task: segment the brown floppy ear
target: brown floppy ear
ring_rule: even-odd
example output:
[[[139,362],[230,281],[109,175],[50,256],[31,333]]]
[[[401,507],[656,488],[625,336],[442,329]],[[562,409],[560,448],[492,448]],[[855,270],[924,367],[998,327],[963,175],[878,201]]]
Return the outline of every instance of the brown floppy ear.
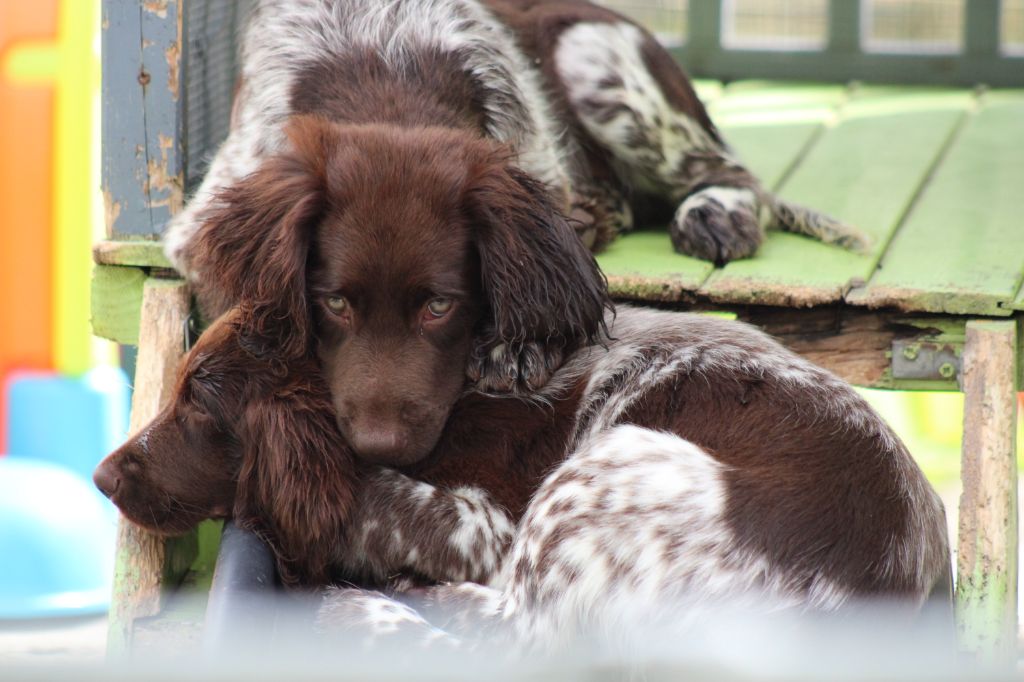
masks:
[[[503,353],[511,355],[505,367],[496,369],[510,379],[516,360],[527,344],[539,344],[542,353],[548,356],[549,371],[557,368],[563,353],[596,340],[604,328],[604,311],[612,308],[605,277],[564,216],[555,208],[547,187],[520,169],[501,163],[493,163],[483,169],[468,185],[467,198],[480,259],[482,286],[489,308],[477,343],[478,349],[494,358]],[[535,382],[522,374],[529,370],[520,358],[518,379],[537,389]],[[555,366],[551,368],[551,358],[556,358]]]
[[[246,407],[241,428],[243,459],[238,482],[234,514],[237,521],[264,537],[276,553],[278,566],[283,582],[290,585],[323,585],[329,583],[331,560],[343,538],[344,529],[354,501],[357,476],[354,457],[337,430],[326,386],[314,380],[313,384],[293,386]]]
[[[305,281],[307,253],[312,233],[326,206],[326,155],[333,146],[334,129],[329,122],[315,117],[295,117],[286,128],[292,150],[265,160],[257,170],[219,193],[208,210],[199,216],[202,223],[190,247],[197,281],[195,286],[200,303],[216,310],[238,304],[246,310],[244,334],[251,349],[259,353],[271,352],[286,358],[303,355],[310,341],[311,323]]]

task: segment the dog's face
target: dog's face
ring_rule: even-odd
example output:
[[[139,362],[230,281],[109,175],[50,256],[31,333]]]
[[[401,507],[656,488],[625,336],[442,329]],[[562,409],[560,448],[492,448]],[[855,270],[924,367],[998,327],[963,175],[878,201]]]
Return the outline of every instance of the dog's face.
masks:
[[[427,455],[437,441],[452,405],[464,390],[466,366],[481,313],[478,260],[469,225],[456,196],[431,193],[430,188],[448,188],[462,180],[444,176],[449,169],[414,164],[408,169],[391,168],[383,186],[410,186],[428,188],[399,202],[388,201],[387,192],[356,184],[356,179],[370,177],[368,168],[349,168],[354,175],[344,194],[343,210],[329,210],[317,227],[310,256],[308,279],[320,360],[329,383],[338,424],[351,446],[363,459],[392,466],[412,463]],[[375,159],[370,155],[364,159],[368,167]]]
[[[237,354],[228,352],[234,344],[234,335],[229,322],[218,320],[202,337],[183,362],[179,372],[172,400],[153,421],[102,461],[94,472],[94,481],[99,489],[108,496],[129,520],[156,533],[172,535],[187,532],[203,519],[229,517],[235,500],[238,471],[241,463],[241,448],[232,423],[224,417],[240,412],[245,388],[236,382],[224,383],[232,377],[245,377],[232,366]]]
[[[456,130],[341,125],[313,117],[297,117],[288,128],[292,151],[268,161],[255,173],[222,193],[196,237],[193,256],[201,278],[255,311],[246,335],[261,340],[265,354],[285,359],[305,355],[314,345],[330,388],[338,426],[359,458],[390,466],[410,465],[428,455],[437,441],[453,404],[466,388],[468,374],[479,388],[526,391],[543,386],[565,352],[593,339],[601,329],[607,298],[605,282],[594,262],[540,184],[508,163],[507,154],[493,143]]]

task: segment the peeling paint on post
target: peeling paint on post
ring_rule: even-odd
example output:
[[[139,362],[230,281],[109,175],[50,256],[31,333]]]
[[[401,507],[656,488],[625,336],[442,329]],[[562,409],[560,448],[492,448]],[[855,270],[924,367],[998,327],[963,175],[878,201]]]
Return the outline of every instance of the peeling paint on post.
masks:
[[[135,0],[103,0],[103,123],[103,184],[108,238],[158,238],[167,220],[182,207],[184,196],[184,99],[181,95],[184,33],[182,0],[139,1]]]

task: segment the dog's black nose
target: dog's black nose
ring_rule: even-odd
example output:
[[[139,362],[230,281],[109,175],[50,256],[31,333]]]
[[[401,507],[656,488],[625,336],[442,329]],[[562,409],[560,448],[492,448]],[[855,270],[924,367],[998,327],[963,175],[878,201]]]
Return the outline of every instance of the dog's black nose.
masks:
[[[108,465],[106,462],[102,462],[94,471],[93,480],[96,486],[106,497],[110,498],[117,490],[120,483],[120,479],[113,467]]]

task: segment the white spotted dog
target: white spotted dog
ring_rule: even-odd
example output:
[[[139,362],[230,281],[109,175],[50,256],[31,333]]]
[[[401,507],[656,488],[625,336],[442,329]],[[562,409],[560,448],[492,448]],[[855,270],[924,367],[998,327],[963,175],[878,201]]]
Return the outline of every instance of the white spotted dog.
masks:
[[[551,422],[561,420],[564,454],[531,495],[498,570],[472,584],[451,584],[386,594],[353,588],[334,588],[328,593],[318,623],[327,634],[367,626],[384,637],[401,633],[415,641],[471,646],[490,638],[503,639],[524,650],[558,651],[579,636],[608,636],[634,625],[692,628],[717,604],[744,604],[763,611],[836,612],[858,608],[866,600],[887,600],[914,614],[929,598],[950,601],[950,559],[942,504],[898,438],[851,387],[745,324],[707,317],[622,307],[611,327],[607,348],[593,347],[575,353],[539,396],[531,422],[517,413],[512,424],[497,418],[482,423],[485,432],[519,438],[516,456],[528,462],[539,439],[552,435]],[[393,531],[394,555],[410,552],[404,566],[418,571],[428,554],[445,555],[464,541],[425,542],[412,530],[415,520],[396,513],[384,516]],[[498,506],[502,488],[492,480],[482,481],[478,508],[461,518],[496,524],[504,538],[508,510]],[[462,451],[443,454],[466,466],[488,453],[474,452],[472,442]],[[395,498],[443,500],[444,485],[429,495],[425,484],[419,493],[398,492]],[[388,616],[378,625],[360,603]],[[391,600],[404,605],[382,609]],[[508,453],[489,453],[504,461]]]
[[[488,142],[508,156],[511,167],[544,185],[552,196],[532,198],[536,205],[571,215],[584,243],[597,250],[637,219],[671,221],[670,234],[677,250],[720,263],[752,255],[763,239],[763,228],[773,226],[851,247],[863,246],[863,235],[841,223],[772,197],[729,151],[681,69],[646,30],[611,11],[580,0],[260,0],[244,37],[240,81],[228,138],[218,150],[201,185],[167,229],[163,240],[169,260],[192,281],[201,306],[211,320],[245,296],[247,281],[261,277],[258,263],[246,266],[253,272],[237,276],[238,249],[218,250],[197,237],[211,221],[211,212],[230,204],[231,193],[256,172],[285,172],[270,162],[296,147],[286,131],[297,116],[316,117],[349,132],[368,129],[390,132],[391,142],[374,153],[403,160],[407,167],[434,163],[410,148],[408,131],[445,130],[461,137],[443,139],[452,160],[463,142]],[[363,177],[366,185],[390,189],[380,200],[380,221],[422,190],[399,177]],[[574,333],[551,322],[553,329],[500,331],[508,341],[542,341]],[[474,173],[469,161],[463,174],[434,179],[435,183],[456,182],[449,192],[459,194],[458,178]],[[377,173],[354,162],[366,150],[353,147],[351,173]],[[310,248],[314,260],[325,239],[321,234]],[[510,358],[495,371],[518,371]],[[549,348],[545,359],[556,365],[561,356]],[[263,216],[268,241],[273,215]]]
[[[532,8],[529,13],[551,13],[547,20],[567,23],[553,44],[550,57],[559,87],[578,123],[578,135],[587,147],[599,147],[616,180],[616,188],[628,195],[634,204],[661,206],[650,218],[670,218],[670,235],[677,251],[720,263],[752,255],[762,240],[765,227],[800,233],[856,250],[867,248],[868,240],[861,232],[832,218],[773,196],[739,161],[713,125],[679,67],[644,29],[602,10],[596,12],[577,3],[551,3],[556,7]],[[574,22],[565,22],[566,15],[577,17]]]

